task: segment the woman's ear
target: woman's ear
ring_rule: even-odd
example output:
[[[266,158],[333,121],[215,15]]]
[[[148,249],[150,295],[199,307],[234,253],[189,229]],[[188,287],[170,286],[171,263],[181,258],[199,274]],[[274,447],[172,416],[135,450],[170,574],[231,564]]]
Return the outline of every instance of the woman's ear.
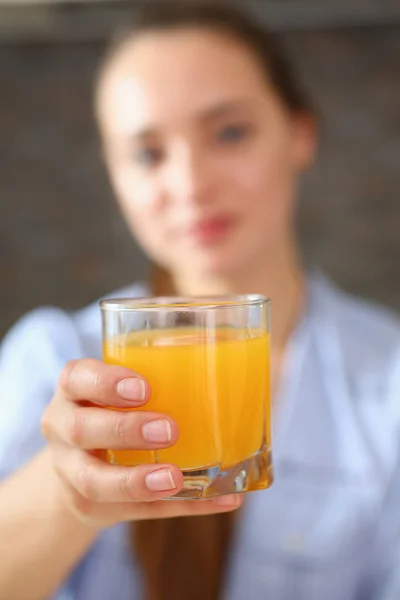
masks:
[[[308,169],[314,163],[317,151],[318,143],[318,128],[316,118],[311,114],[304,113],[293,116],[293,160],[295,169],[301,171]]]

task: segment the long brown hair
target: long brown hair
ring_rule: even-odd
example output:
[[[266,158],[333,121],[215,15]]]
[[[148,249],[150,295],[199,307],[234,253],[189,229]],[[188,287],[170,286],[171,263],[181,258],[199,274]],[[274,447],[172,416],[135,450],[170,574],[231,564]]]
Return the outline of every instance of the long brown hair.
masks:
[[[145,588],[146,600],[219,600],[230,543],[234,530],[235,514],[230,513],[204,517],[191,517],[134,523],[131,528],[132,549],[142,570]],[[217,31],[230,36],[251,50],[268,80],[274,87],[285,107],[292,112],[312,112],[309,101],[275,39],[258,21],[232,4],[215,0],[189,0],[180,2],[167,0],[147,0],[132,5],[132,18],[118,34],[110,46],[100,70],[100,78],[123,45],[144,32],[171,30],[193,26]],[[153,292],[159,295],[172,295],[174,291],[171,276],[156,266],[152,275]]]

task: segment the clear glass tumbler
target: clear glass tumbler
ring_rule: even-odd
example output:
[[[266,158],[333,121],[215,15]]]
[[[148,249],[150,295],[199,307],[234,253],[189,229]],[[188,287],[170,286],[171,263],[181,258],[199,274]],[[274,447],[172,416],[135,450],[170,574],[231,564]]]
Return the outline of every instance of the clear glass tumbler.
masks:
[[[184,487],[174,498],[208,498],[226,494],[266,489],[272,482],[271,437],[270,354],[269,332],[270,328],[270,302],[264,296],[250,295],[246,296],[187,298],[110,299],[101,302],[103,333],[103,354],[105,363],[125,366],[141,374],[149,381],[152,391],[151,399],[145,407],[131,410],[150,410],[170,415],[178,424],[180,435],[177,443],[172,447],[161,451],[107,450],[107,459],[110,463],[135,466],[140,464],[173,463],[180,467],[184,476]]]

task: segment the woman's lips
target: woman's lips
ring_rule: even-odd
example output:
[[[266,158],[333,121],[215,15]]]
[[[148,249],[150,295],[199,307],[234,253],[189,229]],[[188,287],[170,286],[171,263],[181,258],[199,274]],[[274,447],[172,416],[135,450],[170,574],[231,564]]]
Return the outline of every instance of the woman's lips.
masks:
[[[227,235],[233,224],[233,219],[228,217],[216,217],[198,221],[186,229],[187,236],[200,245],[207,245],[219,242]]]

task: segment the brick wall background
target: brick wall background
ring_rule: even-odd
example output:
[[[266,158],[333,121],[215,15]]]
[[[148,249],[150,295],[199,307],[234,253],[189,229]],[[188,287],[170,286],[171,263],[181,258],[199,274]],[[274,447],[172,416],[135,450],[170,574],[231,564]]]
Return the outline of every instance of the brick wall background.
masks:
[[[131,239],[115,207],[101,161],[91,110],[91,86],[93,73],[103,47],[100,43],[85,44],[13,45],[0,47],[0,288],[1,292],[0,335],[25,311],[42,304],[53,304],[68,308],[79,307],[101,294],[145,275],[146,263]],[[318,164],[304,182],[299,214],[299,229],[305,253],[347,289],[400,309],[400,30],[395,26],[323,32],[294,32],[285,35],[285,40],[321,112],[321,149]]]

